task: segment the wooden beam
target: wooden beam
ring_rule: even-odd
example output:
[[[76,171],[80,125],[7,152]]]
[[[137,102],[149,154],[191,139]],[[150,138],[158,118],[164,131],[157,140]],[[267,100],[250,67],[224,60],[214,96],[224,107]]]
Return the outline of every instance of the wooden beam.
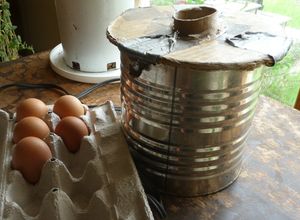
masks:
[[[296,109],[300,110],[300,88],[298,94],[295,104],[294,108],[295,106],[295,110]]]

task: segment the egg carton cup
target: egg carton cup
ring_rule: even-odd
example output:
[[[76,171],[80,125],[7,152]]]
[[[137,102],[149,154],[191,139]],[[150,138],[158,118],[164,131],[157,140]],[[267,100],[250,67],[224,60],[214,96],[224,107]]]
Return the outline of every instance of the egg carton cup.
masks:
[[[81,146],[77,153],[70,153],[65,146],[61,138],[52,132],[46,141],[54,157],[47,161],[43,168],[40,180],[34,185],[27,182],[20,172],[11,168],[11,161],[14,145],[12,141],[12,133],[15,122],[14,118],[10,118],[7,112],[0,110],[0,173],[1,177],[0,188],[0,219],[11,220],[86,220],[101,219],[105,220],[126,219],[135,220],[154,219],[148,203],[142,186],[133,162],[129,153],[128,147],[121,131],[118,119],[111,102],[107,102],[100,106],[89,110],[82,118],[90,129],[90,134],[82,139]],[[57,123],[58,117],[51,111],[48,115],[47,123],[51,125],[53,130]]]

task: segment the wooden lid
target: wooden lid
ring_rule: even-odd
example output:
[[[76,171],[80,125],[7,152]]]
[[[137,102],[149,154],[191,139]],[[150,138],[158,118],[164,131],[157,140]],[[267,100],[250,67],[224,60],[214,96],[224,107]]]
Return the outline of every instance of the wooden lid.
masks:
[[[204,36],[200,34],[185,36],[180,36],[173,30],[174,24],[173,18],[175,11],[174,7],[167,6],[165,7],[154,7],[130,9],[125,12],[114,20],[107,30],[107,38],[122,51],[128,52],[152,63],[164,63],[172,65],[187,65],[193,68],[204,69],[253,69],[263,65],[272,66],[278,60],[282,59],[286,54],[291,44],[291,40],[284,36],[283,28],[258,15],[240,12],[227,15],[218,16],[218,27],[215,35],[208,36]]]

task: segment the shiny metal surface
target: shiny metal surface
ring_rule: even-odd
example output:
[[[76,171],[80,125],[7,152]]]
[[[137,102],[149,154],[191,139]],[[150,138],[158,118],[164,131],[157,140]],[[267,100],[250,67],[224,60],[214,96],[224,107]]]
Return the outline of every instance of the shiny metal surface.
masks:
[[[261,71],[243,71],[201,70],[158,64],[154,65],[142,63],[131,55],[121,51],[122,72],[121,83],[122,105],[123,109],[122,116],[123,129],[129,143],[134,159],[141,174],[151,182],[155,188],[165,193],[181,196],[192,196],[208,194],[220,190],[233,182],[238,176],[241,166],[243,155],[243,145],[250,127],[259,93],[261,80]]]

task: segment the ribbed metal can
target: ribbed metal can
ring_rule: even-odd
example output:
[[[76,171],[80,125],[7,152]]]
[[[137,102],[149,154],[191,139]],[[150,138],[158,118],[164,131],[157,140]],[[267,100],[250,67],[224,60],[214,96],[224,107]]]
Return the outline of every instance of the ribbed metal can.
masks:
[[[270,66],[285,56],[292,42],[281,34],[282,29],[265,21],[263,17],[247,13],[225,14],[219,18],[217,11],[206,7],[192,8],[177,10],[173,7],[150,7],[128,10],[117,18],[107,29],[107,38],[120,49],[121,57],[121,74],[122,126],[137,168],[145,185],[166,194],[189,197],[208,194],[219,191],[232,183],[239,175],[245,153],[245,142],[254,116],[262,81],[261,67],[265,65]]]
[[[121,60],[122,64],[121,93],[123,109],[122,120],[124,132],[130,145],[133,156],[141,173],[160,191],[165,193],[183,196],[192,196],[208,194],[219,190],[227,186],[236,179],[241,168],[245,140],[251,124],[259,94],[261,81],[261,71],[219,70],[201,70],[165,65],[151,65],[138,76],[132,73],[132,68],[137,65],[136,60],[126,53],[121,53]]]

